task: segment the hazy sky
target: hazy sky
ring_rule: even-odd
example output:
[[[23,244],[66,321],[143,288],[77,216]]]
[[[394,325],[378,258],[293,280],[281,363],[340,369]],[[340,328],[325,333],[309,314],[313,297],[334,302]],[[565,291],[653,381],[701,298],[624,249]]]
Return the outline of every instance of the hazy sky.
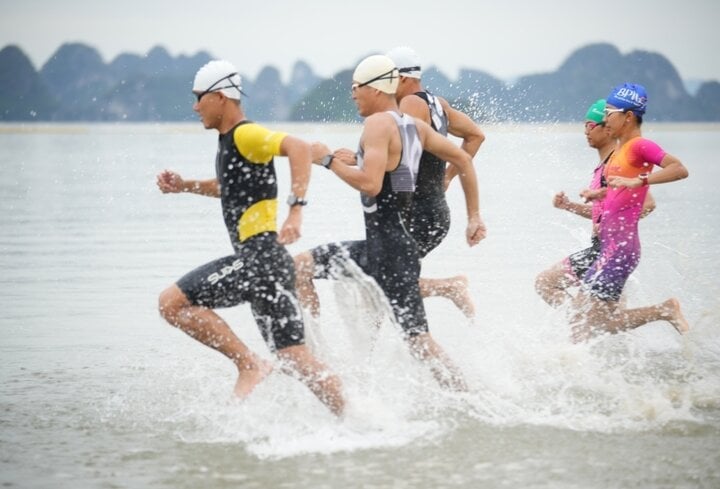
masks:
[[[163,46],[173,55],[191,55],[201,50],[233,62],[242,73],[254,78],[262,67],[270,63],[278,67],[286,79],[295,60],[303,59],[319,74],[327,77],[344,68],[350,68],[365,55],[388,50],[398,45],[410,45],[421,55],[425,66],[436,65],[453,79],[459,68],[476,68],[507,80],[521,75],[555,70],[577,48],[590,43],[607,42],[616,45],[624,55],[637,48],[666,55],[684,79],[720,80],[720,0],[614,0],[594,1],[572,0],[438,0],[434,1],[378,0],[235,0],[187,2],[180,0],[0,0],[0,47],[15,43],[27,54],[39,69],[64,42],[83,42],[96,48],[107,63],[121,52],[145,54],[154,46]]]

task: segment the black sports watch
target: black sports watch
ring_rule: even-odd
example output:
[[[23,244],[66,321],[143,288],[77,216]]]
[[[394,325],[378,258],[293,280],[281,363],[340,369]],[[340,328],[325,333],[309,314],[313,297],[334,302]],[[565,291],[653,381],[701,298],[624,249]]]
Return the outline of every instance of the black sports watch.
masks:
[[[321,165],[327,169],[330,169],[330,167],[334,158],[334,154],[329,154],[325,156],[324,156],[322,160],[321,161]]]
[[[307,200],[300,198],[293,194],[289,194],[287,201],[287,204],[292,207],[295,206],[304,206],[308,204]]]

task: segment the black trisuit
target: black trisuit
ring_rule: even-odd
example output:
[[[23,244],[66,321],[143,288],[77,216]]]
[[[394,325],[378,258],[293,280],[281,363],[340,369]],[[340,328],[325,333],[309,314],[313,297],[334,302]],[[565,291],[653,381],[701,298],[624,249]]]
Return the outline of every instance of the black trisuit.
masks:
[[[364,272],[374,279],[387,297],[397,321],[407,335],[415,335],[429,331],[418,283],[420,272],[420,253],[416,242],[406,225],[411,206],[422,148],[414,121],[411,117],[389,111],[396,121],[400,133],[403,148],[400,162],[393,171],[385,173],[380,193],[374,197],[361,193],[366,233],[366,240],[335,243],[320,246],[311,250],[315,265],[314,278],[327,278],[344,273],[341,264],[349,258],[356,262]],[[363,149],[359,148],[357,155],[358,167],[363,167]]]
[[[304,343],[304,333],[301,313],[295,295],[295,271],[292,257],[277,240],[277,182],[273,157],[280,154],[280,146],[286,134],[273,131],[244,120],[227,133],[220,135],[216,163],[216,174],[220,189],[223,215],[234,253],[201,266],[182,277],[177,284],[192,304],[214,309],[233,306],[249,301],[255,319],[263,337],[272,351]]]
[[[421,257],[425,256],[439,245],[447,235],[450,227],[450,210],[445,197],[444,182],[446,163],[431,153],[423,151],[420,163],[413,200],[413,205],[410,217],[410,232],[417,242]],[[448,117],[437,97],[428,92],[414,93],[428,104],[432,129],[446,137],[448,133]]]

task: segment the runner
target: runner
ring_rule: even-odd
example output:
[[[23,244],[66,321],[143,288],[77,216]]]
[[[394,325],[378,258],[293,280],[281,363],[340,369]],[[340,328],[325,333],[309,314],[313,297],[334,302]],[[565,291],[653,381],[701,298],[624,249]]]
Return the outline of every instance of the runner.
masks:
[[[653,306],[625,310],[619,302],[626,280],[640,261],[640,244],[638,232],[638,223],[649,186],[679,180],[688,177],[688,171],[678,159],[662,150],[656,143],[642,137],[641,132],[642,118],[646,111],[647,97],[644,86],[626,83],[614,88],[607,99],[604,122],[611,136],[618,139],[618,147],[606,165],[604,175],[608,185],[607,192],[603,199],[599,233],[601,253],[582,278],[583,288],[573,300],[573,311],[570,318],[573,341],[585,341],[600,333],[617,333],[633,329],[653,321],[666,320],[681,334],[687,333],[689,326],[681,311],[679,301],[673,297]],[[653,166],[659,166],[660,170],[652,174]]]
[[[294,286],[295,279],[292,258],[282,244],[291,243],[299,238],[302,219],[301,213],[310,173],[310,149],[308,143],[284,133],[271,131],[246,119],[240,102],[241,80],[237,69],[228,61],[214,60],[203,66],[196,74],[193,87],[197,100],[193,108],[199,115],[206,129],[218,130],[219,141],[215,168],[217,177],[206,180],[185,180],[177,173],[165,171],[158,175],[157,184],[163,193],[185,192],[220,198],[225,222],[234,253],[191,271],[161,293],[159,300],[160,313],[170,324],[179,328],[196,340],[228,357],[239,370],[234,392],[240,397],[246,397],[271,371],[271,365],[252,352],[213,309],[249,302],[256,322],[267,344],[333,413],[340,414],[344,407],[340,381],[315,359],[305,345],[302,314],[296,302]],[[277,184],[273,156],[288,156],[292,182],[288,216],[278,234],[276,225],[277,205]]]
[[[593,224],[591,246],[572,254],[538,275],[536,282],[536,292],[551,306],[558,307],[572,297],[567,291],[568,288],[578,286],[590,266],[600,254],[600,242],[597,231],[602,210],[601,202],[608,188],[602,173],[616,146],[616,140],[612,138],[603,121],[606,102],[603,98],[590,105],[585,120],[585,134],[589,146],[598,152],[599,162],[594,171],[589,187],[580,193],[585,201],[591,200],[590,204],[571,202],[563,191],[556,194],[552,204],[557,208],[565,210],[591,220]],[[650,192],[648,192],[643,206],[642,218],[654,210],[655,202]]]
[[[422,150],[427,149],[460,168],[461,181],[465,192],[468,216],[467,240],[472,247],[484,237],[484,228],[479,218],[476,177],[470,156],[433,130],[430,126],[409,116],[400,114],[395,97],[398,81],[398,70],[387,56],[375,55],[362,60],[353,74],[352,96],[360,114],[365,118],[358,153],[343,150],[331,153],[328,147],[318,143],[313,145],[313,161],[326,167],[353,188],[360,191],[364,213],[366,236],[364,241],[334,243],[318,247],[296,259],[300,295],[311,292],[316,298],[312,278],[324,278],[338,270],[331,265],[351,261],[374,279],[385,295],[396,321],[401,328],[413,354],[428,363],[436,379],[442,386],[463,391],[466,387],[463,376],[430,334],[418,283],[420,268],[420,252],[406,225]]]
[[[422,66],[419,56],[409,47],[401,46],[391,50],[387,55],[398,67],[400,77],[396,95],[400,111],[413,117],[422,120],[443,136],[450,134],[462,139],[461,148],[474,158],[485,138],[483,133],[470,117],[453,107],[443,98],[435,95],[424,89],[421,82]],[[427,151],[423,151],[417,178],[410,220],[410,232],[418,243],[422,259],[439,245],[447,235],[450,227],[450,210],[445,197],[446,162]],[[453,277],[432,279],[420,277],[420,290],[422,297],[439,296],[450,299],[467,317],[474,317],[475,308],[468,290],[468,281],[466,276],[458,275]]]

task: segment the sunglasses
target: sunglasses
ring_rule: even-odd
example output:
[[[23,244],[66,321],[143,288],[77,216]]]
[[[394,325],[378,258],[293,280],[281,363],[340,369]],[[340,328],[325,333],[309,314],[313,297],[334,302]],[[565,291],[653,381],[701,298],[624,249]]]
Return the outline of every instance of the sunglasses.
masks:
[[[587,132],[591,131],[596,127],[603,127],[605,126],[605,122],[601,122],[597,123],[592,121],[586,121],[585,124],[585,128]]]
[[[621,112],[625,112],[628,110],[626,109],[619,108],[613,109],[605,108],[603,112],[604,112],[605,117],[606,117],[614,113]]]
[[[394,68],[389,71],[373,78],[362,83],[354,83],[351,85],[351,89],[353,92],[357,89],[361,87],[366,86],[376,81],[383,80],[392,80],[398,76],[393,73],[397,70]]]

